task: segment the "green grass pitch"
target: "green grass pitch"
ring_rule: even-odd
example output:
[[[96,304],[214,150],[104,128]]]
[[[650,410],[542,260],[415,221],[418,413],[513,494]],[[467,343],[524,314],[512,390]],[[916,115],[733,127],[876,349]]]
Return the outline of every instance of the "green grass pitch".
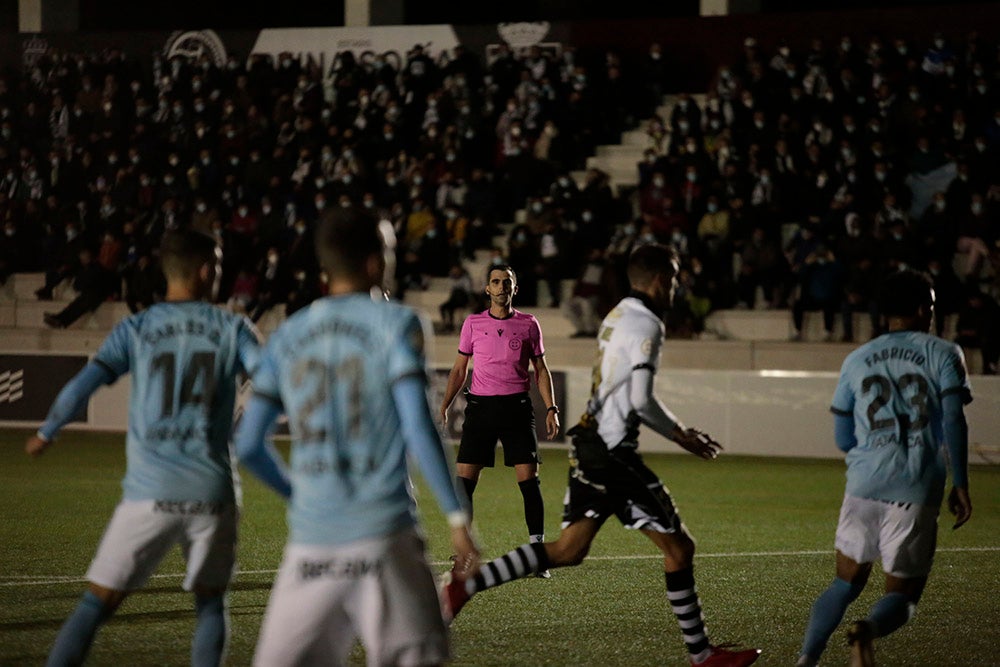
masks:
[[[684,455],[650,455],[645,458],[667,484],[698,545],[696,575],[711,636],[714,642],[736,642],[763,648],[762,665],[793,665],[812,601],[833,577],[832,541],[843,485],[842,462],[726,457],[709,463]],[[528,579],[486,592],[472,600],[453,625],[454,665],[498,665],[631,666],[687,664],[680,633],[666,605],[661,565],[650,542],[610,521],[595,541],[590,558],[580,567],[555,571],[551,580]],[[41,665],[56,632],[84,589],[83,575],[119,496],[124,460],[123,435],[68,433],[42,458],[30,461],[21,450],[26,431],[0,430],[0,665]],[[907,627],[876,644],[880,665],[934,666],[1000,663],[1000,468],[976,467],[972,474],[973,519],[966,527],[952,532],[949,515],[942,515],[936,564],[917,616]],[[176,553],[166,560],[147,588],[131,597],[98,636],[89,660],[92,665],[188,665],[193,618],[191,597],[180,590],[182,562]],[[278,498],[244,474],[244,514],[241,531],[240,569],[231,593],[232,637],[228,664],[248,665],[285,538],[284,508]],[[526,540],[521,503],[511,470],[486,470],[476,493],[477,522],[485,557],[495,557]],[[564,452],[549,449],[541,471],[548,535],[557,536],[566,471]],[[417,492],[435,568],[443,572],[449,551],[444,523],[429,493],[418,478]],[[881,589],[877,575],[847,617],[862,617]],[[833,639],[824,664],[846,664],[842,630]],[[359,648],[352,663],[364,664]]]

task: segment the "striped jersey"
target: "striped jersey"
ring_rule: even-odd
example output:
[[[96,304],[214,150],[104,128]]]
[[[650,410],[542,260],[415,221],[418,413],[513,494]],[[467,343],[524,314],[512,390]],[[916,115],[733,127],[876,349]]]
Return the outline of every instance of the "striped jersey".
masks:
[[[947,454],[943,440],[942,397],[957,392],[967,404],[972,398],[963,353],[958,346],[926,333],[911,331],[897,331],[882,335],[850,353],[843,363],[831,408],[834,413],[854,417],[856,444],[847,454],[847,494],[859,497],[887,501],[939,505],[942,499],[947,470]]]
[[[127,467],[123,483],[125,500],[161,500],[227,502],[237,501],[237,479],[231,438],[238,374],[255,372],[259,358],[259,336],[249,320],[201,301],[162,302],[121,321],[106,338],[93,361],[109,370],[114,379],[131,372],[131,385],[126,449]]]

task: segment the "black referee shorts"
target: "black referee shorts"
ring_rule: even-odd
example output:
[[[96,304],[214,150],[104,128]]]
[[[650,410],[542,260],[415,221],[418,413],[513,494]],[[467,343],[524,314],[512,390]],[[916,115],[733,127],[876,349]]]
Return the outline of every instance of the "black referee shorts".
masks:
[[[534,411],[529,395],[525,392],[511,395],[493,396],[479,396],[467,392],[463,430],[457,459],[458,463],[463,463],[494,467],[496,444],[499,439],[504,451],[504,465],[510,467],[520,464],[539,463]]]

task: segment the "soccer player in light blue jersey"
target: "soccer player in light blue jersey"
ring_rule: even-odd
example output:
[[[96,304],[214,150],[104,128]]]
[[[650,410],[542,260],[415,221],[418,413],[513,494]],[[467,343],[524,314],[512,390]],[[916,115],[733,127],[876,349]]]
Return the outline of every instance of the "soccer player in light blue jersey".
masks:
[[[457,494],[445,452],[427,403],[424,346],[425,323],[409,308],[370,295],[383,283],[392,229],[360,209],[348,208],[327,213],[316,234],[318,260],[329,278],[329,295],[292,316],[270,337],[254,380],[254,390],[237,437],[237,451],[244,464],[289,500],[289,539],[263,622],[254,660],[256,665],[345,664],[356,637],[361,637],[369,665],[437,665],[448,659],[447,637],[410,490],[406,457],[415,459],[449,521],[453,552],[474,570],[479,554],[471,536],[468,515]],[[265,445],[266,435],[282,411],[287,415],[293,440],[289,468]]]
[[[867,618],[854,622],[848,632],[852,665],[874,665],[873,639],[888,635],[906,623],[915,612],[932,566],[937,532],[937,519],[950,466],[953,487],[947,500],[950,511],[956,516],[955,529],[970,519],[972,508],[968,487],[968,432],[963,406],[972,400],[962,349],[928,333],[933,317],[934,295],[931,278],[909,269],[890,276],[883,285],[880,306],[888,332],[853,351],[844,361],[831,409],[835,417],[835,442],[846,453],[847,483],[836,535],[836,578],[814,603],[798,664],[805,667],[816,665],[831,635],[866,584],[876,558],[881,558],[885,577],[885,595],[873,605]]]
[[[82,663],[101,624],[109,618],[131,592],[143,586],[170,548],[179,543],[188,568],[182,587],[194,593],[197,618],[192,647],[192,665],[218,665],[223,661],[229,633],[225,594],[234,569],[240,497],[230,440],[239,374],[254,372],[259,359],[258,334],[247,318],[228,313],[206,302],[217,290],[221,253],[212,238],[194,231],[167,232],[161,245],[161,262],[168,286],[166,300],[118,323],[89,364],[62,389],[37,434],[25,443],[28,455],[39,456],[99,387],[131,372],[131,384],[123,493],[87,574],[89,589],[59,632],[48,659],[48,665],[74,665]]]

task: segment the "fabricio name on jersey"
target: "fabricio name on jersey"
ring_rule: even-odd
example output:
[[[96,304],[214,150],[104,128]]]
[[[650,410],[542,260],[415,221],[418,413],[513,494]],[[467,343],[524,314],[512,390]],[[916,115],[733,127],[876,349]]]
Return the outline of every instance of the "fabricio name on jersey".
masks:
[[[207,329],[204,322],[193,320],[187,320],[184,325],[167,324],[160,328],[150,331],[144,333],[142,338],[144,343],[154,345],[163,339],[170,338],[182,335],[207,337],[210,342],[217,345],[221,339],[221,332],[217,329]]]
[[[884,349],[869,356],[864,359],[867,366],[872,367],[875,363],[888,361],[894,359],[899,359],[903,361],[909,361],[921,366],[925,363],[926,359],[922,353],[917,350],[910,348],[903,348],[893,347],[888,349]]]

